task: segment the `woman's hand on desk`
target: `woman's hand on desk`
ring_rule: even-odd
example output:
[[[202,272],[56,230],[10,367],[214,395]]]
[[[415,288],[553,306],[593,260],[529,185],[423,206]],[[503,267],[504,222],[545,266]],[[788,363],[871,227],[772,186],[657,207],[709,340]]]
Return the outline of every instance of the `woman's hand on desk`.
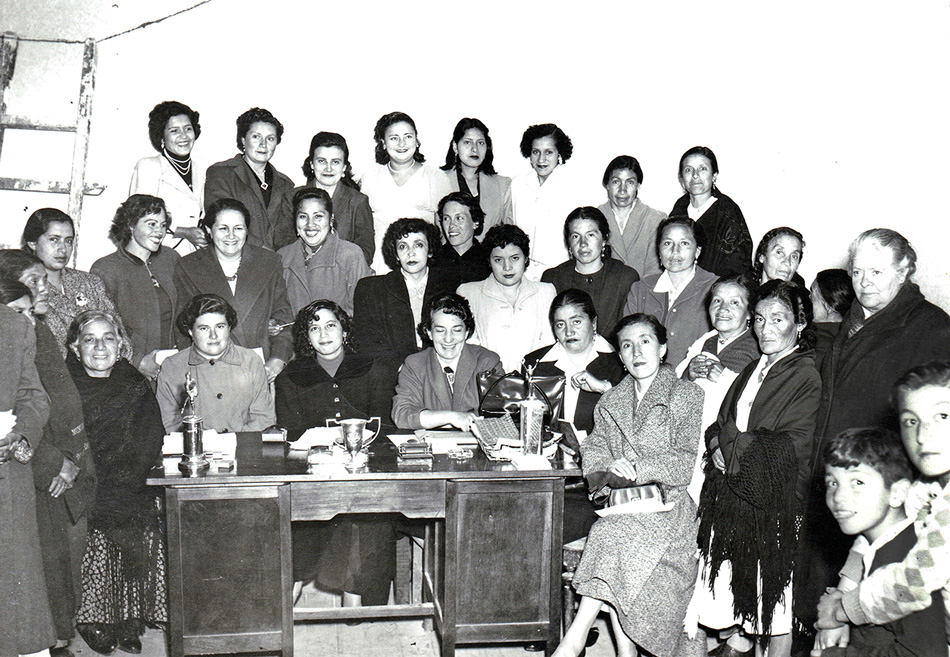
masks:
[[[450,425],[462,431],[472,431],[473,421],[477,416],[474,412],[438,411],[424,410],[420,412],[420,422],[423,427],[427,429]]]

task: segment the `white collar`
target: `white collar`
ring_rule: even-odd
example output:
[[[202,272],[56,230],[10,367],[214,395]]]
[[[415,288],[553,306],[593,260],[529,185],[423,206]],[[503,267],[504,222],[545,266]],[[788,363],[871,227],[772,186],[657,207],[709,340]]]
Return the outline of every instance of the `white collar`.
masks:
[[[655,293],[675,293],[675,297],[692,281],[695,276],[696,270],[696,262],[692,267],[688,278],[678,287],[673,282],[668,271],[664,269],[660,275],[653,289]]]
[[[713,204],[718,200],[716,196],[712,195],[701,205],[694,208],[691,202],[687,204],[687,213],[689,217],[695,221],[701,217],[709,208]]]
[[[890,526],[874,541],[869,543],[863,534],[856,539],[853,549],[858,553],[862,555],[862,560],[864,577],[868,577],[876,553],[880,548],[888,543],[913,523],[913,518],[908,517]]]
[[[538,362],[550,362],[557,363],[563,359],[566,361],[571,357],[566,350],[559,342],[555,343]],[[598,353],[610,353],[614,352],[613,346],[603,337],[599,334],[595,334],[595,336],[590,353],[592,357],[588,363],[592,361],[597,357]]]

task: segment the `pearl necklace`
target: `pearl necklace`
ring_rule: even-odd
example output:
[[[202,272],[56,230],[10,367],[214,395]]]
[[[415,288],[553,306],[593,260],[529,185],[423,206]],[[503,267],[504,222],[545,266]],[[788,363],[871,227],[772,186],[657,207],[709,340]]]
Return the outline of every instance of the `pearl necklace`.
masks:
[[[192,164],[192,160],[189,156],[185,165],[180,164],[168,153],[167,149],[163,148],[164,154],[166,158],[169,162],[182,177],[186,176],[191,172]]]

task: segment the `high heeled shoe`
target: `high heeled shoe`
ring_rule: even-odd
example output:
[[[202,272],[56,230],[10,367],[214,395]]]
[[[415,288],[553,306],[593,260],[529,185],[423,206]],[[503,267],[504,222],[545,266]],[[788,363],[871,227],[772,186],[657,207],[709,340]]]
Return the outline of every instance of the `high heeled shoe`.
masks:
[[[129,620],[118,624],[116,631],[116,637],[118,649],[130,654],[140,654],[142,650],[142,646],[140,637],[141,631],[140,624],[135,620]]]

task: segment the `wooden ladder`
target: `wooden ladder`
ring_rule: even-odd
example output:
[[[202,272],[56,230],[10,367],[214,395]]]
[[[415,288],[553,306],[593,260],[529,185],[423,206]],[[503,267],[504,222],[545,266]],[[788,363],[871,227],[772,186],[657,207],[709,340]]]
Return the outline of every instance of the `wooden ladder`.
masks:
[[[0,190],[8,190],[69,194],[67,213],[75,223],[77,243],[84,196],[88,195],[97,196],[104,191],[105,185],[85,182],[85,171],[89,146],[90,120],[93,96],[96,64],[96,42],[92,39],[85,39],[82,65],[77,116],[75,124],[47,124],[25,117],[11,116],[6,113],[6,94],[14,74],[19,38],[16,34],[6,32],[0,39],[0,152],[2,152],[4,134],[7,129],[70,132],[75,134],[70,181],[66,182],[0,177]],[[77,250],[74,246],[73,259],[75,264]]]

